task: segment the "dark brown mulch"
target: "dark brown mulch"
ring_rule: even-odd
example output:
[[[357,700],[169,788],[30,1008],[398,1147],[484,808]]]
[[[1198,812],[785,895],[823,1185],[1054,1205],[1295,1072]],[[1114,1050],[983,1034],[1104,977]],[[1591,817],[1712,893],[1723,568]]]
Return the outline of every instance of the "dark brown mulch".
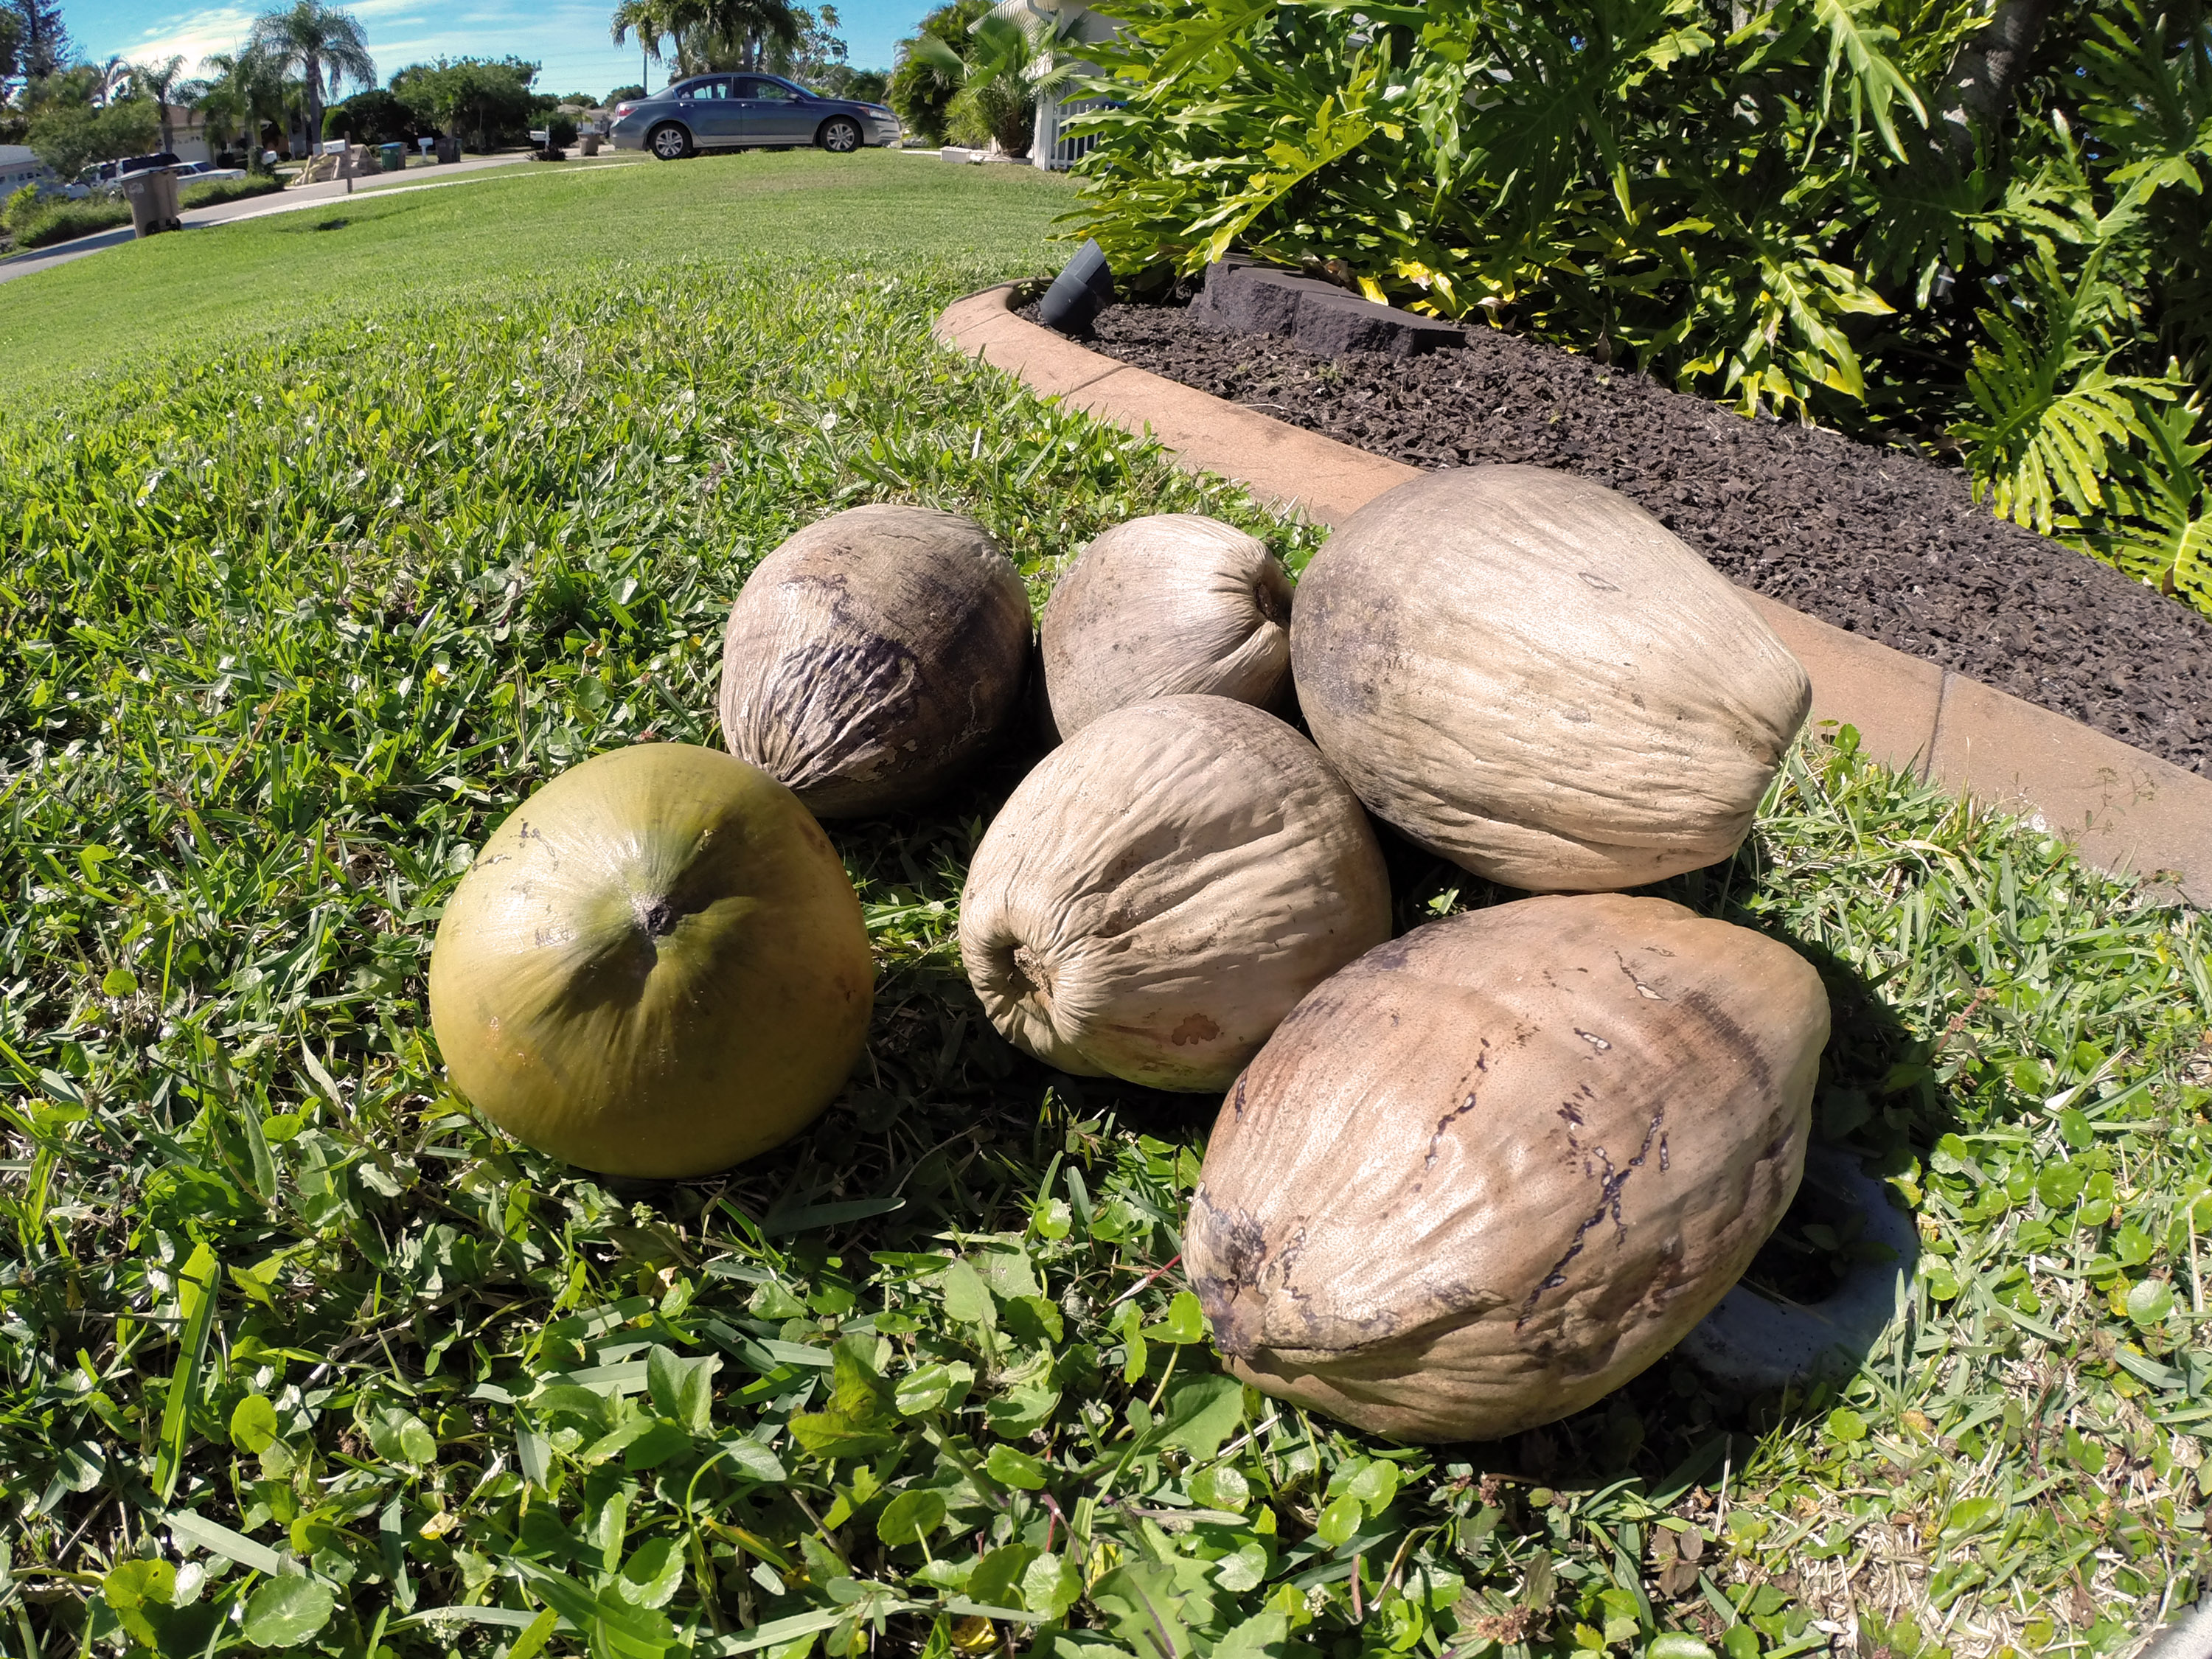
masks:
[[[1826,431],[1745,418],[1631,373],[1493,330],[1474,330],[1469,345],[1403,361],[1364,354],[1324,362],[1273,337],[1224,335],[1194,326],[1173,307],[1115,306],[1099,317],[1093,349],[1364,449],[1427,469],[1498,460],[1554,466],[1611,485],[1644,506],[1734,580],[1836,625],[2000,688],[2203,775],[2212,775],[2212,620],[1975,504],[1960,472],[1900,451],[1872,447]]]

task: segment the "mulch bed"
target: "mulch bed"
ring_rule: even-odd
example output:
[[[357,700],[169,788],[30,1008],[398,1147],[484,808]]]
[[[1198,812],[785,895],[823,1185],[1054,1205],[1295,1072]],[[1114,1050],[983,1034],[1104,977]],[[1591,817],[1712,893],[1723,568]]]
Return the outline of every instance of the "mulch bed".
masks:
[[[1497,331],[1476,328],[1468,345],[1401,361],[1367,353],[1323,361],[1275,337],[1225,334],[1197,327],[1176,307],[1115,306],[1100,315],[1091,349],[1296,425],[1424,469],[1509,461],[1555,467],[1610,485],[1644,506],[1733,580],[1832,623],[2003,690],[2202,775],[2212,775],[2212,620],[1974,503],[1962,473],[1899,450],[1873,447],[1824,430],[1746,418],[1635,374]]]

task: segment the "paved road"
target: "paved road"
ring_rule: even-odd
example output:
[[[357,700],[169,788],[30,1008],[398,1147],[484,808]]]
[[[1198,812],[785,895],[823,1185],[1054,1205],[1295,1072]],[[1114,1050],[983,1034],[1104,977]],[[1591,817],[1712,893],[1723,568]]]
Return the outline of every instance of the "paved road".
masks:
[[[185,211],[181,219],[188,230],[314,208],[347,194],[344,180],[336,180],[286,190],[279,194],[248,198]],[[483,181],[469,176],[527,161],[526,155],[489,157],[354,181],[356,196],[401,193]],[[63,264],[135,240],[127,225],[0,263],[0,284]],[[586,164],[592,167],[641,164],[642,158],[613,156]],[[551,176],[574,170],[573,167],[544,168],[539,176]]]

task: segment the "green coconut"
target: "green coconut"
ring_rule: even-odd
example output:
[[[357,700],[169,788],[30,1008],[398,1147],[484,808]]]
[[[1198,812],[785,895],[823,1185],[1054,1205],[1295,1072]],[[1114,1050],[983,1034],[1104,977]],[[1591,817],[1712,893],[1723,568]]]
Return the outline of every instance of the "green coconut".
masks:
[[[761,769],[718,750],[656,743],[605,753],[568,771],[531,796],[491,836],[447,905],[428,969],[431,1021],[454,1085],[493,1121],[526,1144],[591,1170],[630,1177],[676,1178],[717,1171],[781,1144],[814,1119],[836,1095],[864,1046],[872,1002],[872,961],[858,901],[834,848],[793,793]]]

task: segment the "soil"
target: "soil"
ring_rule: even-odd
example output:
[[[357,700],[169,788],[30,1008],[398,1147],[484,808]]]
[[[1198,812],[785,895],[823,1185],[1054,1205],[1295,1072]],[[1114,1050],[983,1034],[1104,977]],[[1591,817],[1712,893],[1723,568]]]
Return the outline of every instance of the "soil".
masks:
[[[1474,329],[1468,345],[1402,360],[1362,353],[1324,361],[1275,337],[1224,334],[1195,326],[1177,307],[1119,305],[1102,313],[1089,345],[1100,352],[1343,442],[1422,468],[1517,461],[1558,468],[1610,485],[1642,504],[1735,581],[1841,628],[1976,678],[2204,775],[2212,775],[2212,619],[1977,505],[1960,471],[1900,450],[1871,447],[1826,430],[1741,416],[1629,371],[1494,330]]]

